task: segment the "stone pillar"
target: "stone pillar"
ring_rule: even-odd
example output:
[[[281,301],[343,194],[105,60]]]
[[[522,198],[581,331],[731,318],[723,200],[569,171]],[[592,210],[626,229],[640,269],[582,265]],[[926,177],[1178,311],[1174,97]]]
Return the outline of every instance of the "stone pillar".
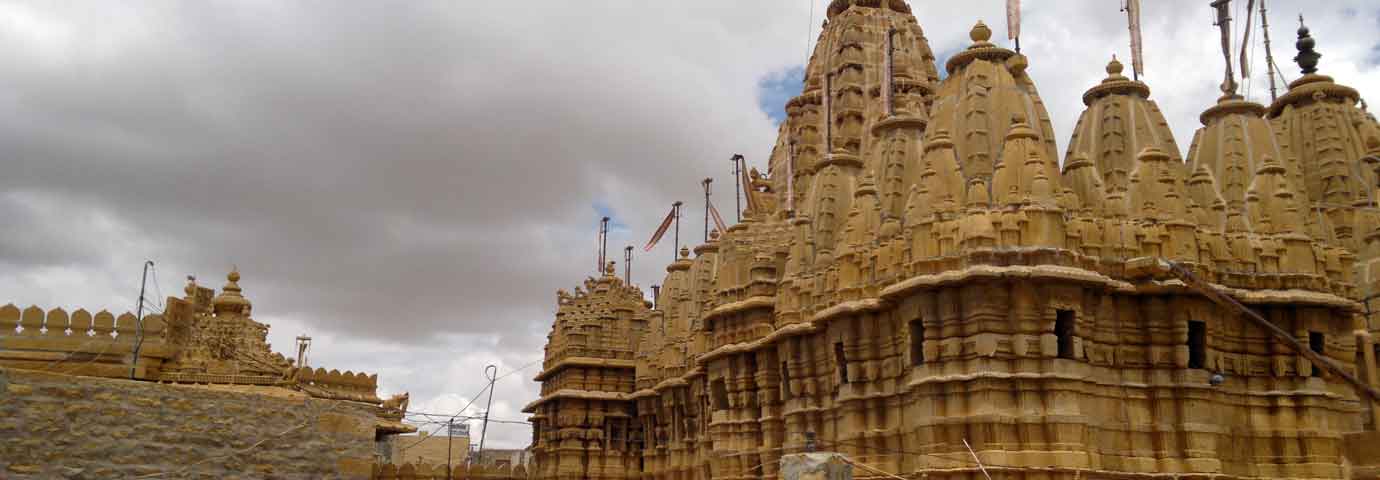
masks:
[[[813,452],[809,453],[792,454],[781,456],[779,480],[852,480],[853,476],[851,464],[847,462],[843,454],[827,452]]]

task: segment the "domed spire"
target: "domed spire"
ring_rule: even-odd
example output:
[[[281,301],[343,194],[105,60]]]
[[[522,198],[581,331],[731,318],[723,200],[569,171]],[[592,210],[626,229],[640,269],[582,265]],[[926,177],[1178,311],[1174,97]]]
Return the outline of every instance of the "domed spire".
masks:
[[[1153,100],[1149,99],[1150,89],[1145,83],[1127,78],[1121,74],[1124,66],[1113,56],[1105,68],[1108,75],[1104,80],[1088,89],[1081,98],[1087,107],[1082,113],[1070,139],[1065,159],[1071,161],[1082,156],[1093,162],[1107,190],[1127,188],[1130,172],[1136,168],[1136,154],[1149,148],[1167,154],[1174,163],[1182,163],[1177,145],[1162,112]],[[1079,191],[1086,203],[1093,191]]]
[[[1296,47],[1299,53],[1294,58],[1295,61],[1301,68],[1302,73],[1306,75],[1317,73],[1317,65],[1321,55],[1314,50],[1315,44],[1315,40],[1311,37],[1310,30],[1304,23],[1303,16],[1299,16],[1300,27],[1297,32],[1298,36]]]
[[[236,266],[227,275],[227,282],[222,288],[222,292],[212,300],[213,311],[217,314],[227,313],[236,314],[247,314],[251,305],[249,301],[243,297],[241,289],[237,283],[241,277]]]

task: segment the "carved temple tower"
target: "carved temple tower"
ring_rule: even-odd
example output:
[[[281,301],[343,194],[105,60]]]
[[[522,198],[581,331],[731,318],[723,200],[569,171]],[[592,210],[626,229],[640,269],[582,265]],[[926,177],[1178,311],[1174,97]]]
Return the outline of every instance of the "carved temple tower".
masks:
[[[602,277],[588,279],[573,295],[559,291],[557,319],[549,337],[543,369],[535,378],[543,383],[540,398],[524,408],[533,414],[534,438],[532,449],[537,464],[536,477],[560,479],[619,479],[636,477],[641,459],[633,445],[641,444],[641,430],[635,427],[635,409],[627,397],[634,391],[634,351],[648,327],[650,307],[643,299],[643,292],[617,279],[611,261]]]
[[[1352,472],[1346,453],[1375,441],[1374,401],[1243,317],[1171,275],[1168,262],[1182,266],[1345,370],[1375,382],[1374,348],[1361,301],[1377,282],[1380,232],[1374,209],[1380,130],[1353,90],[1314,73],[1313,41],[1302,31],[1300,62],[1307,73],[1269,108],[1228,93],[1208,106],[1185,160],[1146,83],[1127,79],[1115,58],[1106,66],[1107,78],[1083,94],[1084,110],[1061,160],[1047,110],[1027,70],[1041,64],[991,42],[991,30],[980,22],[970,31],[971,45],[945,60],[942,80],[923,32],[903,0],[835,0],[807,70],[802,95],[789,101],[766,177],[753,180],[743,220],[670,264],[655,309],[645,307],[639,291],[606,274],[570,296],[562,292],[541,375],[543,397],[530,405],[539,478],[769,479],[777,477],[779,457],[814,444],[902,478],[1016,478],[1124,478],[1175,475],[1224,478],[1344,478]]]

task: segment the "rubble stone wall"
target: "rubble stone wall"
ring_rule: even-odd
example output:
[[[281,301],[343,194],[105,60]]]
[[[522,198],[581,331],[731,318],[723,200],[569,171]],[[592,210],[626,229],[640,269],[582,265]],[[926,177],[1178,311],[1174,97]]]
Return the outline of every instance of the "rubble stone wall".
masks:
[[[272,394],[255,386],[217,387],[160,384],[136,381],[72,376],[24,370],[0,369],[0,440],[0,479],[90,478],[303,478],[369,478],[376,450],[373,414],[366,405],[307,398],[303,395]]]

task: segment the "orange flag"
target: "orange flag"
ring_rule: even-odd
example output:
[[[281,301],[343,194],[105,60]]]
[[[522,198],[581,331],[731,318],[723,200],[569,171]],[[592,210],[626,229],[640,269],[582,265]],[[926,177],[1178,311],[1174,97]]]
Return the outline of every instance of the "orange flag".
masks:
[[[665,218],[652,237],[644,247],[644,251],[651,251],[664,235],[675,219],[676,211],[676,207],[673,206],[671,210]]]
[[[725,223],[718,211],[711,202],[708,204],[710,213],[713,220],[715,224],[715,228],[722,233],[726,233],[727,228]]]

